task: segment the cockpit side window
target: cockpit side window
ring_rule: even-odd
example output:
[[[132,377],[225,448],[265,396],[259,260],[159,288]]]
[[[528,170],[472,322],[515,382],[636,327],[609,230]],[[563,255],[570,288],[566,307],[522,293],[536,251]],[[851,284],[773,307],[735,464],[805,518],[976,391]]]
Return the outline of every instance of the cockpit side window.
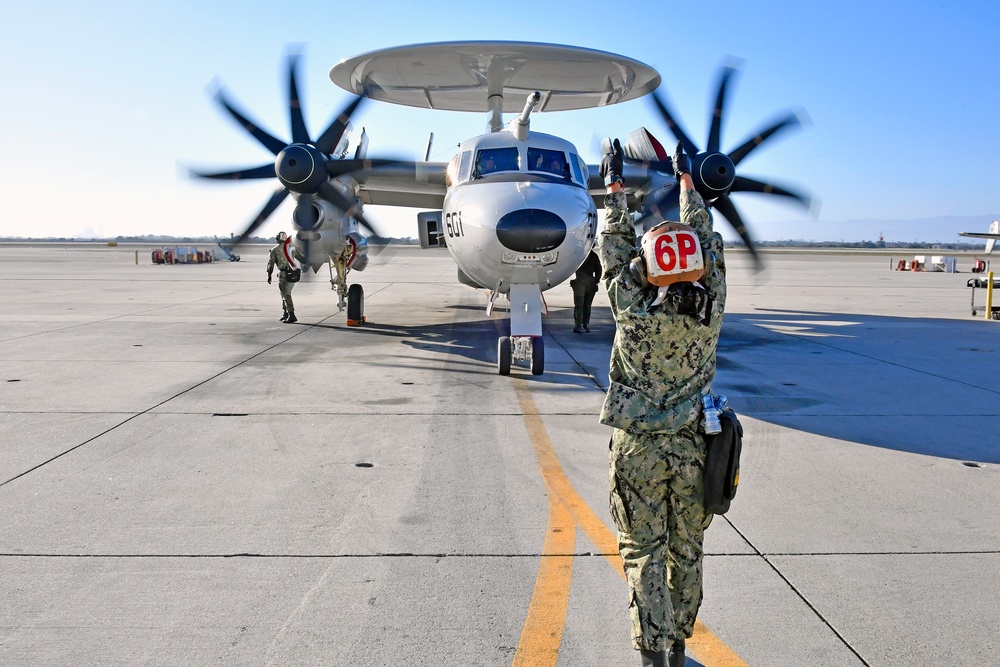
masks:
[[[464,182],[469,180],[471,176],[472,152],[470,151],[463,151],[460,157],[460,161],[458,171],[458,182]]]
[[[527,153],[529,171],[540,171],[556,175],[565,178],[570,178],[570,173],[565,154],[564,152],[557,150],[534,148],[529,147]]]
[[[572,171],[574,180],[582,185],[586,186],[590,175],[586,173],[588,169],[577,154],[570,154],[570,164]]]
[[[518,155],[518,151],[516,147],[506,147],[502,148],[483,149],[478,152],[476,160],[476,166],[473,177],[478,178],[493,173],[501,171],[517,171],[519,168]]]

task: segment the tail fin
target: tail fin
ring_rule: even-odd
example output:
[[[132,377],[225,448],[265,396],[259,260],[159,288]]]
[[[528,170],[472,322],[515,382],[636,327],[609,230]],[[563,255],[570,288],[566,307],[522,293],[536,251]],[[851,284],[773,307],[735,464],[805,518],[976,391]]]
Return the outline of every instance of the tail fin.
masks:
[[[1000,235],[1000,220],[994,219],[990,226],[989,233],[997,235]],[[991,238],[986,241],[985,254],[991,254],[993,250],[997,240],[996,238]]]

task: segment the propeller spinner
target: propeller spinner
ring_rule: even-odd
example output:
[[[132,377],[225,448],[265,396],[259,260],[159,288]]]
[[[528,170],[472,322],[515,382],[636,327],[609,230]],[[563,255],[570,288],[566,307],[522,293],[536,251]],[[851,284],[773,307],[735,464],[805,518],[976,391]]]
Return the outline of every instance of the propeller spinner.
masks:
[[[716,97],[706,149],[701,151],[679,124],[663,96],[654,91],[653,98],[656,107],[671,132],[692,159],[692,175],[696,188],[708,204],[722,214],[744,242],[759,267],[760,260],[754,243],[741,215],[729,195],[735,192],[752,192],[787,197],[809,208],[811,199],[805,195],[768,182],[736,175],[736,166],[757,148],[780,132],[803,125],[799,115],[791,113],[764,129],[727,154],[720,150],[722,122],[724,118],[728,86],[737,69],[728,65],[721,69]],[[676,184],[644,205],[641,222],[648,223],[651,219],[662,219],[679,205],[679,188]],[[664,171],[672,171],[672,165],[668,160],[650,165]]]
[[[287,60],[289,98],[288,102],[292,141],[287,143],[271,135],[234,107],[221,88],[214,96],[215,100],[245,130],[276,157],[273,163],[232,171],[209,173],[191,171],[199,178],[231,180],[277,178],[281,185],[234,243],[233,248],[242,243],[258,229],[291,192],[299,195],[293,217],[304,257],[309,258],[308,243],[318,237],[315,230],[319,223],[318,212],[312,202],[312,196],[318,196],[331,204],[345,216],[352,217],[373,234],[379,234],[363,216],[357,203],[340,192],[328,179],[351,171],[330,155],[340,142],[352,115],[365,98],[361,95],[353,98],[314,142],[310,137],[302,113],[297,86],[298,55],[290,55]],[[354,169],[354,160],[344,160]]]

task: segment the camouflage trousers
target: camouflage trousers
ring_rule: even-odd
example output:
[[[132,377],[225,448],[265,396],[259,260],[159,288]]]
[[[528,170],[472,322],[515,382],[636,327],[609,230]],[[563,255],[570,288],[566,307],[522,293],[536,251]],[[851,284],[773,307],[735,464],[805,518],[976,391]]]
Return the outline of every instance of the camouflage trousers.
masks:
[[[283,310],[290,314],[294,314],[294,307],[292,299],[292,290],[294,283],[288,282],[284,277],[283,273],[279,273],[278,286],[282,301]]]
[[[610,445],[610,509],[618,531],[618,546],[622,557],[630,595],[629,606],[634,648],[656,651],[669,647],[674,639],[691,637],[702,598],[703,535],[713,516],[705,512],[703,504],[705,445],[703,435],[686,426],[677,435],[632,433],[615,428]]]

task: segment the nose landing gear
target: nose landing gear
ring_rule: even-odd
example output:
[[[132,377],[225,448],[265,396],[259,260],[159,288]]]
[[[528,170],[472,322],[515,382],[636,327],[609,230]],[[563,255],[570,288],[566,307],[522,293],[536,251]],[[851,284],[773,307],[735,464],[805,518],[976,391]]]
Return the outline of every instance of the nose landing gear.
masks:
[[[544,371],[544,342],[542,336],[503,336],[498,339],[498,372],[502,375],[509,375],[512,361],[527,361],[533,375],[541,375]]]
[[[498,372],[502,375],[509,375],[512,360],[528,361],[533,375],[541,375],[544,371],[544,345],[542,335],[541,319],[544,302],[541,296],[541,289],[537,282],[511,284],[509,292],[511,307],[511,335],[500,337],[498,341]]]

